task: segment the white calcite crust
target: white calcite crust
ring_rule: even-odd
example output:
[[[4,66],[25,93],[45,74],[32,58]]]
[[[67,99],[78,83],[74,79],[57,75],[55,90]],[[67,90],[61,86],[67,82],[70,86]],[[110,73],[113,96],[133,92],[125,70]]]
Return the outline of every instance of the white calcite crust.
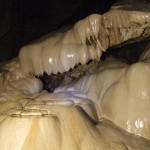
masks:
[[[73,82],[65,86],[59,87],[54,91],[56,93],[65,91],[69,91],[76,94],[80,93],[79,98],[81,94],[87,95],[83,97],[89,99],[94,102],[96,106],[99,119],[104,118],[110,120],[122,128],[127,131],[144,137],[150,140],[150,101],[150,62],[140,62],[129,66],[121,67],[116,66],[112,68],[108,68],[111,66],[107,65],[105,69],[97,73],[85,76],[80,79]],[[119,63],[118,65],[120,65],[120,61]],[[112,66],[112,62],[111,63]]]

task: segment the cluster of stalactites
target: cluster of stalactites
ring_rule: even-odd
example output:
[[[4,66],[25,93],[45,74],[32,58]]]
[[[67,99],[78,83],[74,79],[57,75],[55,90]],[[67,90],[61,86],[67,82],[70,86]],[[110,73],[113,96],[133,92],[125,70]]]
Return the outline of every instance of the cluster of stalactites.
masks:
[[[45,71],[49,76],[49,74],[54,73],[54,74],[61,73],[65,72],[71,69],[76,65],[81,64],[86,64],[90,60],[99,60],[103,51],[105,51],[109,48],[127,41],[131,39],[134,39],[144,35],[146,29],[150,27],[150,13],[134,11],[116,10],[115,9],[108,12],[103,15],[95,14],[89,16],[84,19],[77,22],[72,28],[65,31],[60,31],[46,36],[40,40],[29,45],[23,47],[20,51],[19,57],[23,71],[27,75],[31,74],[36,75],[42,75]]]

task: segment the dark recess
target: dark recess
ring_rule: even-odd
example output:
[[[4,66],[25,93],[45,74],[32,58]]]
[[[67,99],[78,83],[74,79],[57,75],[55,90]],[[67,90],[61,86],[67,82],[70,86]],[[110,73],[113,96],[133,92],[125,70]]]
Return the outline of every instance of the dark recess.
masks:
[[[24,45],[38,38],[63,26],[74,23],[78,20],[83,18],[93,13],[102,13],[106,12],[115,1],[116,0],[1,0],[0,3],[0,61],[9,60],[17,56],[20,48]]]

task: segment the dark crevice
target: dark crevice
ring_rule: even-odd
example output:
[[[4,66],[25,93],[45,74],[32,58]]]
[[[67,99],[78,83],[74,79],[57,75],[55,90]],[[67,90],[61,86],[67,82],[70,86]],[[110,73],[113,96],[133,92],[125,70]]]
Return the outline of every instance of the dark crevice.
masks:
[[[49,74],[45,73],[43,75],[38,77],[43,83],[43,89],[48,91],[48,92],[52,93],[55,89],[56,88],[64,81],[64,74],[59,74],[59,73],[55,75],[56,74],[47,75]]]
[[[113,57],[126,60],[130,64],[138,62],[139,59],[141,55],[148,46],[150,47],[149,42],[150,44],[150,39],[148,39],[150,38],[146,39],[142,41],[138,41],[134,43],[132,43],[125,45],[117,47],[115,47],[108,49],[106,53],[104,53],[102,57],[103,57],[103,59],[104,61],[107,56],[108,58],[108,55],[112,55]]]

